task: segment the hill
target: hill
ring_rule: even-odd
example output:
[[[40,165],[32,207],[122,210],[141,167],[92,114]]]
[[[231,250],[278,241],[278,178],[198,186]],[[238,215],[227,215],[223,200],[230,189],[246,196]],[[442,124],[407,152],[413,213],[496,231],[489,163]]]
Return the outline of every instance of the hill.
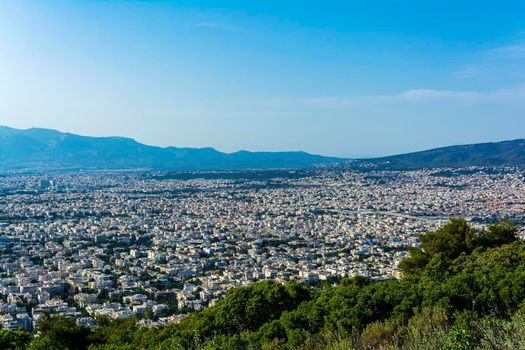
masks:
[[[488,166],[525,166],[525,138],[516,140],[499,142],[452,146],[411,153],[371,159],[365,160],[381,168],[392,169],[414,169],[444,167]]]
[[[344,159],[314,155],[303,152],[255,152],[241,151],[233,153],[223,153],[211,148],[199,148],[155,147],[142,144],[132,139],[119,137],[88,137],[46,129],[35,128],[22,130],[5,127],[0,127],[0,169],[5,170],[104,169],[210,170],[261,168],[301,168],[340,162]]]

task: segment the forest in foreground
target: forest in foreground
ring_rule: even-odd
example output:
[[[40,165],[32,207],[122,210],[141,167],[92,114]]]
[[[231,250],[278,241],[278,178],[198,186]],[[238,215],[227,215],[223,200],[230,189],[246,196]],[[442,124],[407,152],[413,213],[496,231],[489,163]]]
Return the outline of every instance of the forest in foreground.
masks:
[[[51,315],[45,316],[34,334],[18,331],[0,330],[0,349],[58,350],[207,349],[386,349],[426,349],[447,350],[492,349],[525,349],[525,242],[517,239],[517,228],[507,221],[492,225],[484,230],[476,230],[463,219],[453,219],[441,229],[420,236],[420,246],[409,248],[409,256],[400,263],[401,278],[377,282],[361,277],[342,279],[338,285],[315,288],[296,282],[282,284],[272,281],[262,281],[249,286],[230,290],[223,299],[200,313],[191,314],[179,323],[159,328],[140,328],[135,319],[110,320],[98,318],[96,328],[78,327],[74,321]]]

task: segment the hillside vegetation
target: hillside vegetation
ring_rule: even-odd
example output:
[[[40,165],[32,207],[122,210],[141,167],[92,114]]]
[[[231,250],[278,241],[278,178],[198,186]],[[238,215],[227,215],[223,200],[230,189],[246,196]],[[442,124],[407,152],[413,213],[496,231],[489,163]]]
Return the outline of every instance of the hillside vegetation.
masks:
[[[375,282],[361,276],[342,280],[338,287],[326,286],[319,290],[294,282],[283,284],[270,281],[259,282],[251,286],[230,290],[224,299],[202,312],[191,315],[177,325],[170,325],[160,329],[141,329],[133,319],[121,320],[99,319],[97,328],[89,329],[75,326],[75,322],[57,317],[49,317],[41,323],[39,337],[33,339],[23,331],[0,333],[0,349],[128,349],[387,349],[426,349],[449,350],[486,349],[525,349],[525,242],[516,239],[516,229],[509,221],[490,226],[487,230],[477,231],[461,219],[453,219],[440,230],[420,236],[421,248],[410,248],[410,254],[399,266],[404,276],[399,280]]]

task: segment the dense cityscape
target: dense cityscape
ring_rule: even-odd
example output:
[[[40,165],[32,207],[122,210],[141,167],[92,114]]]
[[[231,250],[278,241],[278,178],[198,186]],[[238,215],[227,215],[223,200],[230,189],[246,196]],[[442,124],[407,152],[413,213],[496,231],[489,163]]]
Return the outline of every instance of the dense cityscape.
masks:
[[[0,252],[0,323],[4,329],[34,329],[43,313],[55,313],[75,320],[79,325],[93,325],[97,316],[106,315],[112,318],[138,317],[142,325],[160,325],[178,321],[190,312],[201,310],[217,301],[230,289],[266,279],[281,281],[296,280],[315,286],[338,283],[339,278],[360,275],[380,280],[398,277],[397,265],[406,254],[407,247],[417,245],[418,234],[439,228],[451,217],[464,217],[478,228],[497,220],[512,218],[523,235],[525,219],[525,171],[514,168],[479,168],[423,170],[414,171],[350,170],[339,166],[320,169],[191,173],[147,172],[107,172],[6,175],[0,178]]]

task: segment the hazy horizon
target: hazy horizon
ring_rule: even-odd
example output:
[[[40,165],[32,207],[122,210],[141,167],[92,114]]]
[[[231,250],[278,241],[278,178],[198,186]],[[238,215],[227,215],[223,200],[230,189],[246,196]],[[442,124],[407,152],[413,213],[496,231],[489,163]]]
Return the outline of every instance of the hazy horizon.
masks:
[[[72,133],[66,130],[53,129],[44,127],[35,126],[28,128],[17,128],[7,125],[0,125],[0,127],[6,127],[11,129],[22,130],[39,129],[57,131],[62,133],[73,134],[85,137],[92,137],[125,138],[132,139],[137,142],[141,143],[148,146],[160,147],[164,148],[168,147],[185,148],[185,145],[160,145],[141,142],[141,141],[129,136],[125,135],[112,134],[112,135],[101,136],[84,134],[78,134]],[[241,148],[230,152],[209,146],[195,147],[196,148],[212,148],[220,152],[233,153],[241,151],[258,152],[302,152],[305,150],[297,149],[288,149],[268,151],[263,149],[259,150],[249,150]],[[337,156],[335,156],[328,154],[315,154],[327,157],[338,157],[352,159],[381,158],[380,157],[399,155],[404,153],[398,153],[394,154],[366,155]],[[479,143],[495,143],[508,141],[512,141],[525,138],[520,138],[516,139],[507,139],[478,142]],[[417,149],[406,152],[407,153],[415,153],[417,152],[431,150],[431,148],[424,149]],[[464,143],[462,144],[449,144],[441,145],[435,148],[465,145]]]
[[[212,147],[221,151],[303,151],[315,154],[344,157],[369,157],[404,153],[451,145],[479,143],[525,138],[525,39],[524,2],[512,1],[503,6],[494,1],[484,3],[436,1],[427,2],[407,1],[377,5],[350,1],[287,1],[249,2],[236,0],[204,1],[92,1],[24,0],[19,2],[0,1],[0,124],[16,128],[41,127],[90,136],[123,136],[154,146]]]

